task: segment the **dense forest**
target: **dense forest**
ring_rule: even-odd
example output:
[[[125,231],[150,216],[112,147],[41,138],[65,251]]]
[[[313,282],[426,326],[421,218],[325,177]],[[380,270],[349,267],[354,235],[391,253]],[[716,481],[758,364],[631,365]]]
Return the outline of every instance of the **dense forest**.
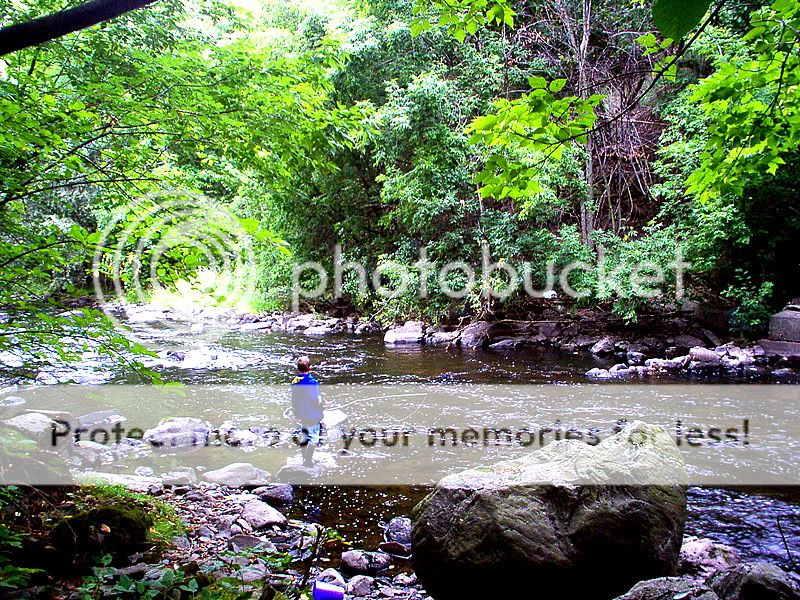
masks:
[[[58,314],[65,300],[91,294],[93,276],[107,283],[121,264],[120,290],[132,300],[172,286],[218,264],[228,265],[228,284],[205,283],[212,302],[245,304],[251,311],[288,310],[294,264],[358,261],[370,269],[387,262],[420,274],[420,256],[434,264],[528,263],[532,285],[542,287],[548,264],[605,266],[624,275],[634,262],[666,266],[680,256],[692,265],[686,287],[653,297],[633,291],[629,283],[598,282],[597,269],[575,272],[570,284],[581,294],[577,305],[606,308],[631,321],[640,313],[689,298],[730,307],[733,331],[758,333],[771,311],[797,295],[799,217],[795,182],[799,174],[798,4],[789,0],[759,3],[722,0],[703,15],[665,1],[651,6],[618,0],[547,0],[539,2],[433,2],[400,0],[242,3],[162,1],[47,43],[7,53],[0,60],[1,292],[0,350],[13,352],[19,368],[54,359],[43,350],[57,346],[63,360],[93,344],[113,355],[133,348],[98,313]],[[456,300],[435,290],[421,299],[425,275],[398,287],[394,270],[385,268],[381,279],[401,293],[377,294],[347,270],[338,300],[328,294],[305,308],[345,307],[387,322],[416,316],[434,322],[470,316],[524,315],[531,298],[521,288],[489,299],[473,284]],[[62,10],[59,2],[2,0],[4,26]],[[197,218],[205,217],[203,245],[165,239],[167,226]],[[450,286],[464,288],[464,272],[449,271]],[[493,284],[502,291],[513,283],[501,272]]]

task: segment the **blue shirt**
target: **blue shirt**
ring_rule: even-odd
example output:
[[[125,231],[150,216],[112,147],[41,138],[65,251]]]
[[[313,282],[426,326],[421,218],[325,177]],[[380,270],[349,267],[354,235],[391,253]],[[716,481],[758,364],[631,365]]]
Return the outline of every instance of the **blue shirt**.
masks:
[[[317,379],[309,373],[301,373],[294,378],[291,385],[292,395],[292,405],[295,416],[305,426],[311,426],[319,424],[323,417],[322,405],[320,399],[319,383]]]

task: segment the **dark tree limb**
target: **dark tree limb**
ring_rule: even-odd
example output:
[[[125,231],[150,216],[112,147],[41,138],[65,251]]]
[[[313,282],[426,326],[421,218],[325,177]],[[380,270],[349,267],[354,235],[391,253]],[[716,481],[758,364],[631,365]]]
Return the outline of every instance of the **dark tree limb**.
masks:
[[[68,9],[23,23],[16,24],[0,29],[0,56],[22,49],[31,47],[114,18],[123,14],[150,4],[157,0],[92,0],[73,8]]]

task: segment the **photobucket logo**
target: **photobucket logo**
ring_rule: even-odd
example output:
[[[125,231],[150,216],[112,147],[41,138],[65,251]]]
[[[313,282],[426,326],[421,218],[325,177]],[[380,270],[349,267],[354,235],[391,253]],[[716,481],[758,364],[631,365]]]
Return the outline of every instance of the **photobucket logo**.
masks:
[[[533,298],[554,298],[561,293],[571,298],[580,299],[593,295],[609,297],[615,294],[646,299],[656,298],[673,289],[675,298],[683,299],[685,274],[692,264],[685,261],[680,246],[666,264],[650,260],[634,261],[615,261],[612,268],[602,247],[598,249],[596,264],[580,261],[571,262],[560,267],[552,260],[547,262],[543,271],[528,261],[516,264],[501,260],[493,260],[488,245],[483,244],[480,264],[472,265],[464,261],[456,261],[438,265],[429,260],[426,248],[421,248],[418,260],[410,265],[391,260],[381,261],[372,271],[360,262],[345,259],[340,244],[333,249],[333,274],[322,263],[311,261],[295,265],[292,272],[292,310],[299,311],[301,300],[317,299],[331,291],[336,300],[345,296],[345,288],[362,296],[371,291],[382,298],[391,299],[412,293],[422,300],[438,294],[460,301],[473,293],[484,299],[506,299],[521,291]]]
[[[207,197],[190,192],[174,191],[144,196],[117,209],[99,236],[93,259],[93,281],[96,294],[101,306],[105,307],[112,302],[130,301],[144,304],[163,291],[170,291],[183,280],[220,304],[230,306],[253,295],[255,283],[254,268],[256,261],[251,232],[229,208]],[[207,274],[208,282],[197,282],[198,274]]]

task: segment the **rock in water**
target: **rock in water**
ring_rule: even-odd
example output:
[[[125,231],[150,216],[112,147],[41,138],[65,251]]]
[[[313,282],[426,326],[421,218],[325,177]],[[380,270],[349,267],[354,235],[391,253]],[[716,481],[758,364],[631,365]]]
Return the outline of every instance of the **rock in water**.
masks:
[[[555,597],[568,589],[570,597],[607,598],[628,591],[637,581],[676,574],[686,514],[685,469],[675,442],[660,428],[636,422],[594,447],[574,439],[555,442],[520,459],[500,463],[489,469],[471,470],[444,478],[414,510],[412,538],[414,568],[424,588],[436,599],[520,597],[520,590],[535,589],[538,597]],[[592,481],[617,485],[583,485]]]
[[[722,600],[800,600],[800,586],[798,579],[774,565],[764,562],[755,562],[739,564],[727,570],[713,574],[708,578],[707,583]]]
[[[203,478],[207,481],[221,485],[225,485],[231,487],[239,487],[247,485],[262,485],[268,483],[270,479],[270,474],[262,470],[255,467],[249,463],[233,463],[220,469],[209,471],[203,474]]]
[[[211,424],[204,420],[192,417],[177,417],[162,420],[157,427],[146,431],[144,435],[144,441],[158,448],[204,446],[208,444]]]
[[[419,344],[424,342],[425,328],[424,323],[417,321],[407,321],[403,326],[397,325],[390,328],[386,333],[384,337],[384,342],[389,345],[400,344]]]

